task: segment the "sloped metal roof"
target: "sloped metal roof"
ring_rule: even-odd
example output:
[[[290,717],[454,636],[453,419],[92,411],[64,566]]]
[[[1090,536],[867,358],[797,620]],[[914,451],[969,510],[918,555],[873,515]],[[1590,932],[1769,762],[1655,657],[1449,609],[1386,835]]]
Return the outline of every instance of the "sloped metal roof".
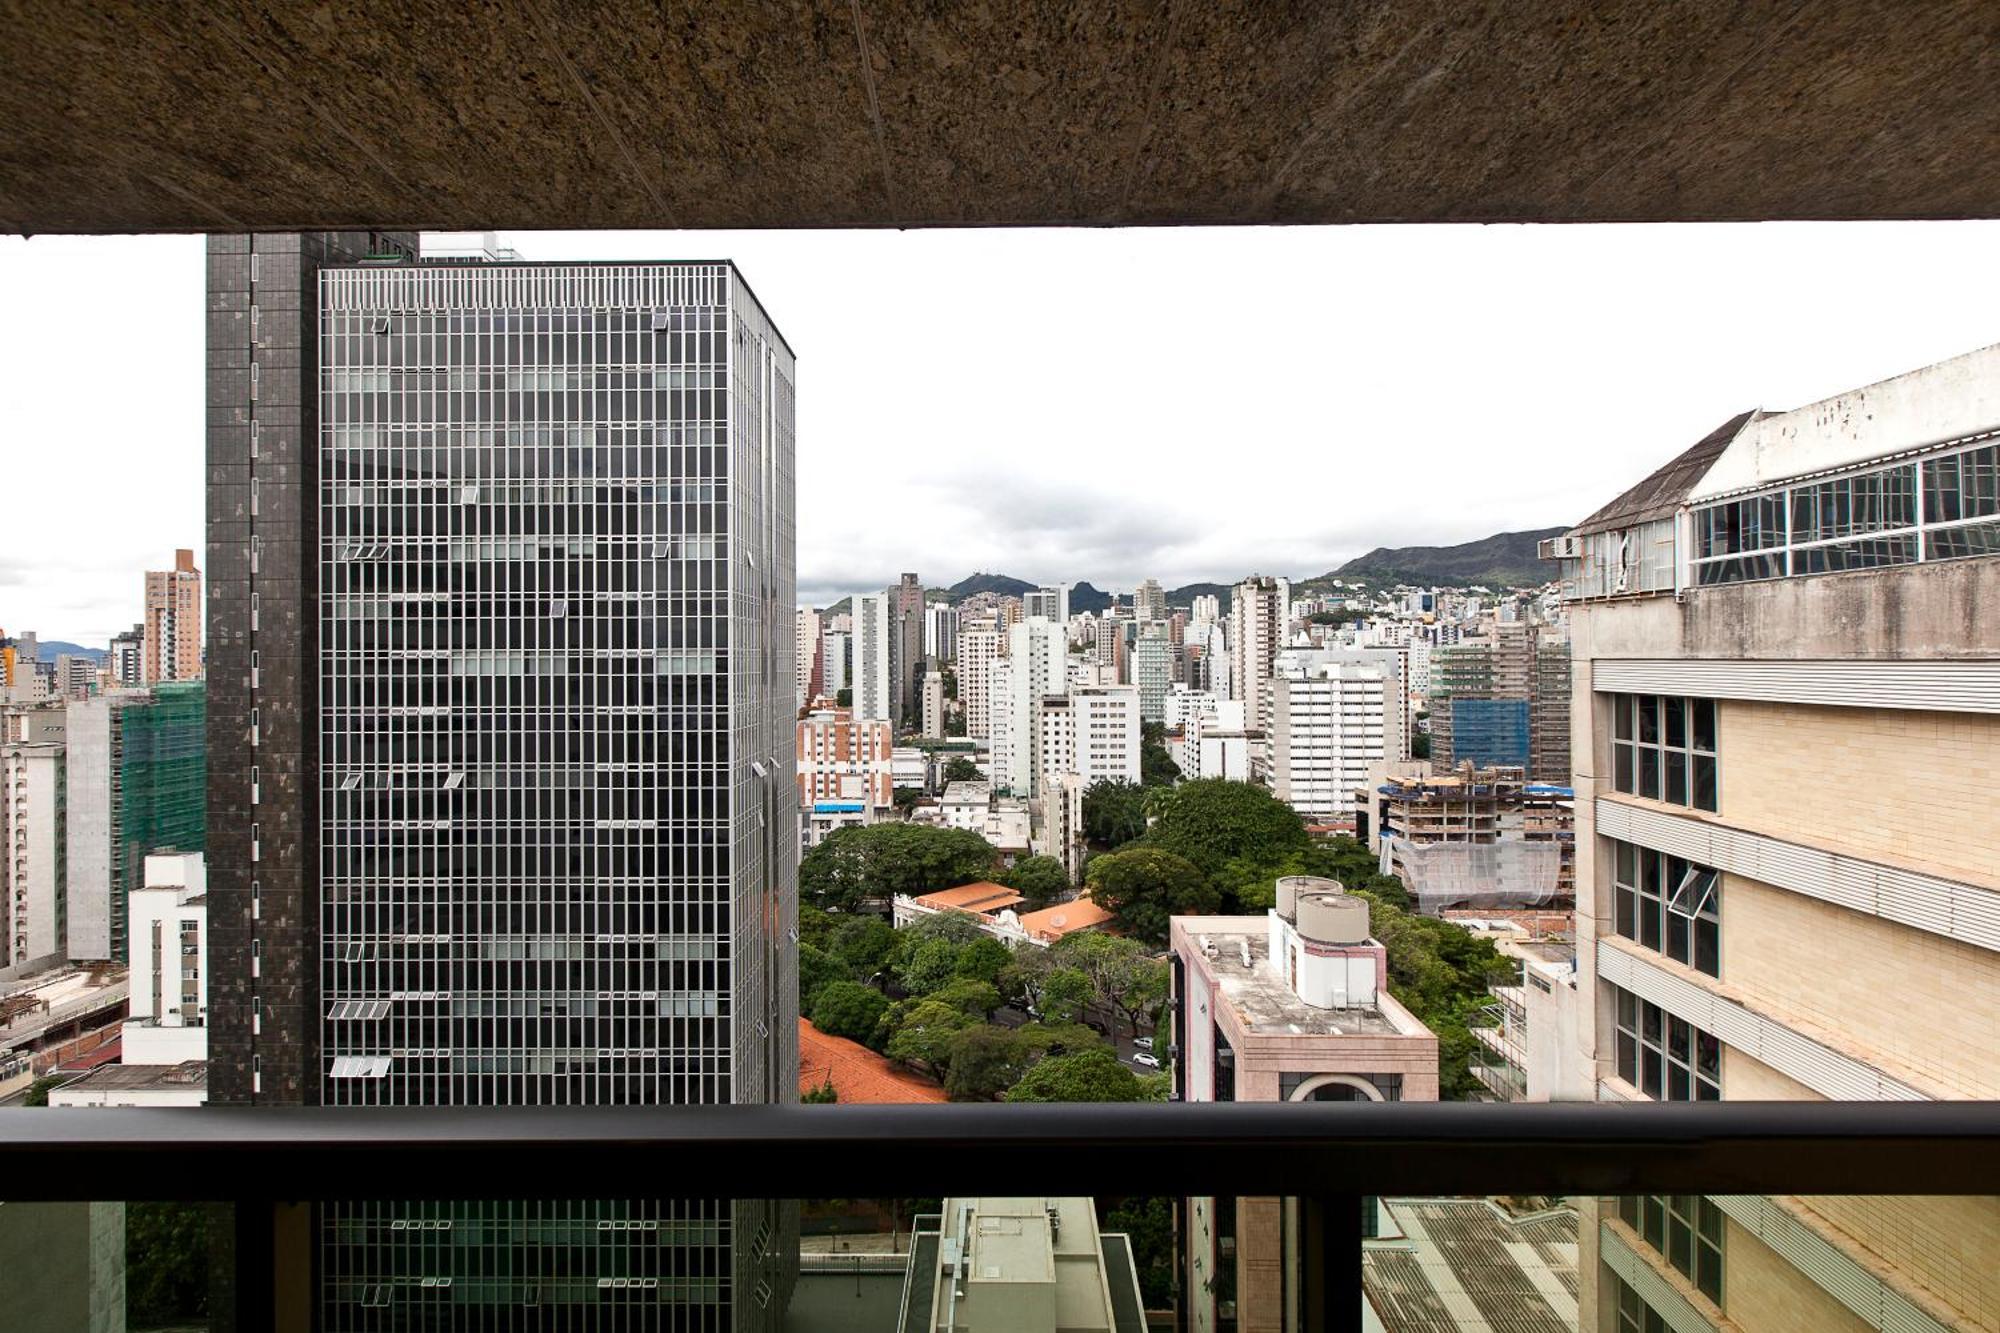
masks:
[[[1672,515],[1744,426],[1762,413],[1757,409],[1734,416],[1708,435],[1573,527],[1572,534],[1584,534],[1621,528]]]

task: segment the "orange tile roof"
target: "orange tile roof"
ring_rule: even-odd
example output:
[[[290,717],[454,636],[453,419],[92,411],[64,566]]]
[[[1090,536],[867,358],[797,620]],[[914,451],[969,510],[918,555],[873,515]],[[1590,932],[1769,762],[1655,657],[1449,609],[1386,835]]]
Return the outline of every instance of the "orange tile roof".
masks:
[[[1021,915],[1020,920],[1021,927],[1034,939],[1052,941],[1077,931],[1105,927],[1113,918],[1113,914],[1084,895],[1072,901]]]
[[[938,909],[953,909],[982,914],[1014,906],[1023,901],[1022,895],[1006,886],[990,882],[976,882],[918,897],[915,901],[922,906]]]
[[[942,1103],[948,1101],[944,1088],[854,1041],[820,1032],[808,1019],[798,1019],[799,1056],[799,1090],[802,1095],[831,1081],[840,1104]]]

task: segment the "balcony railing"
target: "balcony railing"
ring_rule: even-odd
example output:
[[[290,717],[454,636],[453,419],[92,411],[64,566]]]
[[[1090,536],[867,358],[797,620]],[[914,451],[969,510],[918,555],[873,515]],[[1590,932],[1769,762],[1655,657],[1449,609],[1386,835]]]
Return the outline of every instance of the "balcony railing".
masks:
[[[312,1266],[284,1247],[309,1244],[310,1229],[280,1223],[297,1201],[590,1199],[621,1192],[690,1199],[876,1199],[992,1194],[1297,1198],[1303,1240],[1300,1281],[1322,1328],[1360,1327],[1364,1200],[1370,1196],[1467,1196],[2000,1194],[2000,1103],[1423,1104],[1361,1102],[1294,1104],[827,1106],[798,1107],[355,1109],[288,1108],[50,1109],[5,1113],[0,1169],[8,1201],[234,1200],[234,1328],[303,1326],[312,1299],[300,1286]]]

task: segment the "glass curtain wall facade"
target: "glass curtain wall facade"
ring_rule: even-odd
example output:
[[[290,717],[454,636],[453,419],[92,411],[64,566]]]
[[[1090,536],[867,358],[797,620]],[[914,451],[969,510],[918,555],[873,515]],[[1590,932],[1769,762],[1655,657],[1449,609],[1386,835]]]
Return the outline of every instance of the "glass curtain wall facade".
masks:
[[[329,1105],[679,1104],[790,1101],[796,1089],[792,354],[729,264],[573,265],[406,263],[326,269],[319,312],[318,721],[320,1100]],[[328,1209],[321,1320],[328,1329],[450,1328],[705,1329],[775,1327],[787,1296],[786,1221],[773,1207],[628,1199],[584,1206],[391,1204]]]

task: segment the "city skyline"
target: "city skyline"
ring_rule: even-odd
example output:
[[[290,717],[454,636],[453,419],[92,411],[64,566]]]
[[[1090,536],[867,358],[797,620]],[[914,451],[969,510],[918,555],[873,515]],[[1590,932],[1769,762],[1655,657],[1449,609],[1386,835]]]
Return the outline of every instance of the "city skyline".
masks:
[[[2000,280],[1985,264],[2000,224],[1970,222],[1591,227],[1293,228],[1243,234],[1219,229],[941,233],[507,233],[501,238],[531,259],[732,256],[763,289],[783,292],[779,325],[810,353],[800,372],[817,390],[803,419],[799,601],[823,606],[914,569],[945,583],[979,570],[1128,589],[1150,576],[1170,587],[1268,573],[1315,576],[1376,545],[1443,544],[1576,521],[1622,477],[1652,469],[1730,414],[1756,406],[1780,410],[2000,339],[1990,315]],[[0,239],[0,287],[42,317],[0,334],[12,374],[0,388],[0,417],[14,437],[58,445],[11,452],[7,480],[58,500],[10,518],[15,535],[0,563],[0,627],[99,647],[137,618],[140,569],[160,568],[201,533],[199,357],[198,237]],[[74,412],[83,388],[72,350],[113,297],[158,354],[129,365],[125,391]],[[1181,288],[1159,278],[1226,264],[1238,265],[1253,297],[1253,338],[1215,340],[1193,334]],[[1096,310],[1126,334],[1111,340],[1038,334],[1050,309]],[[863,367],[894,338],[907,393],[883,396]],[[117,468],[122,484],[92,498],[66,480],[84,457]],[[1560,477],[1517,465],[1541,452],[1568,460]],[[1063,303],[1039,302],[1020,272],[1042,274]],[[878,502],[898,523],[862,526],[853,515]],[[1770,339],[1757,312],[1784,311],[1785,339]],[[1870,286],[1825,281],[1835,270],[1883,275]],[[1325,485],[1272,485],[1317,467]],[[907,338],[912,327],[949,330],[951,338]]]

